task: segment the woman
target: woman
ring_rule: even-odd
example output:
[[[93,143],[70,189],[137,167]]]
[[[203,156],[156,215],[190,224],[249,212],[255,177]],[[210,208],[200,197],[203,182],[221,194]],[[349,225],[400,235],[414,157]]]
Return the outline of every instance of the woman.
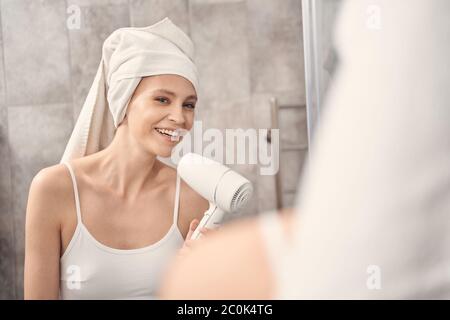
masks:
[[[26,299],[134,299],[153,298],[161,274],[170,258],[181,248],[208,206],[208,202],[182,182],[173,168],[160,162],[157,157],[169,157],[174,147],[180,140],[175,134],[184,130],[190,130],[193,124],[198,85],[195,66],[192,62],[192,44],[187,36],[167,18],[148,28],[126,28],[115,31],[104,43],[102,60],[97,75],[60,164],[41,170],[33,180],[30,189],[27,209],[24,295]]]

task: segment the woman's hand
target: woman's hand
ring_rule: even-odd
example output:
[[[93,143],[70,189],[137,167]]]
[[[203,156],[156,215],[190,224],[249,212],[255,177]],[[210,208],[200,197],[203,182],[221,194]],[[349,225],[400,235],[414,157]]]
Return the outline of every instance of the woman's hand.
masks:
[[[183,256],[190,252],[193,246],[197,245],[198,241],[206,235],[212,230],[207,228],[203,228],[200,230],[200,234],[199,238],[195,239],[191,239],[192,235],[197,227],[199,223],[199,219],[195,219],[191,221],[188,233],[184,242],[183,246],[180,250],[179,252],[179,256]]]

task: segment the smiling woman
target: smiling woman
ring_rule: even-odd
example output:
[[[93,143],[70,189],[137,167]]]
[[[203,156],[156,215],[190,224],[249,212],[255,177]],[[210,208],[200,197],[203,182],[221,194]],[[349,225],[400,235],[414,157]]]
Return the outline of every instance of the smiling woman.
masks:
[[[195,90],[190,82],[183,78],[177,75],[161,75],[157,76],[146,77],[142,79],[131,100],[125,118],[124,122],[130,125],[130,133],[141,143],[143,148],[150,150],[154,153],[164,157],[170,156],[173,147],[180,141],[172,138],[178,130],[190,130],[193,124],[195,103],[196,99]],[[161,89],[151,90],[154,88],[160,88],[162,87],[171,89]],[[172,98],[161,95],[164,93]],[[151,131],[151,135],[147,134]]]
[[[25,299],[150,299],[154,297],[161,273],[170,259],[176,254],[195,227],[196,221],[208,207],[208,202],[181,181],[175,170],[159,161],[157,157],[168,157],[181,139],[173,139],[175,134],[192,129],[198,87],[196,68],[192,61],[192,43],[187,36],[167,18],[147,28],[126,28],[115,31],[104,43],[102,60],[96,77],[89,93],[60,164],[41,170],[32,181],[27,206],[25,264]]]

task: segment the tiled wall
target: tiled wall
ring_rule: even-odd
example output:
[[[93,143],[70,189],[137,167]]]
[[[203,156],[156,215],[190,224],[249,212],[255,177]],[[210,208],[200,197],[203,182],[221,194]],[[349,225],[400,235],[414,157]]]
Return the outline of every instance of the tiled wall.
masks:
[[[196,47],[196,61],[200,71],[201,91],[197,118],[203,121],[205,128],[270,128],[270,97],[275,96],[281,104],[305,104],[300,0],[0,0],[0,243],[0,299],[23,298],[24,224],[28,189],[32,178],[41,168],[58,163],[100,61],[102,41],[116,28],[128,26],[144,26],[152,24],[167,16],[192,37]],[[251,179],[256,187],[255,198],[245,212],[250,213],[272,209],[275,205],[274,176],[259,176],[258,166],[240,165],[234,167]],[[306,141],[305,109],[298,109],[280,117],[282,143],[290,143],[289,139]],[[282,154],[281,163],[284,189],[295,189],[302,164],[304,153]],[[69,30],[66,26],[67,8],[76,4],[81,10],[81,29]],[[283,204],[290,205],[293,199],[286,196]]]

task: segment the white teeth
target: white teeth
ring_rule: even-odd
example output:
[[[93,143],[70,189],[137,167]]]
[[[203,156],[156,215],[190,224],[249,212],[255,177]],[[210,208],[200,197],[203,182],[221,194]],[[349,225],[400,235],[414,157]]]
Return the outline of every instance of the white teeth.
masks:
[[[161,133],[173,136],[175,134],[174,131],[165,129],[159,129],[157,128],[156,130]]]

